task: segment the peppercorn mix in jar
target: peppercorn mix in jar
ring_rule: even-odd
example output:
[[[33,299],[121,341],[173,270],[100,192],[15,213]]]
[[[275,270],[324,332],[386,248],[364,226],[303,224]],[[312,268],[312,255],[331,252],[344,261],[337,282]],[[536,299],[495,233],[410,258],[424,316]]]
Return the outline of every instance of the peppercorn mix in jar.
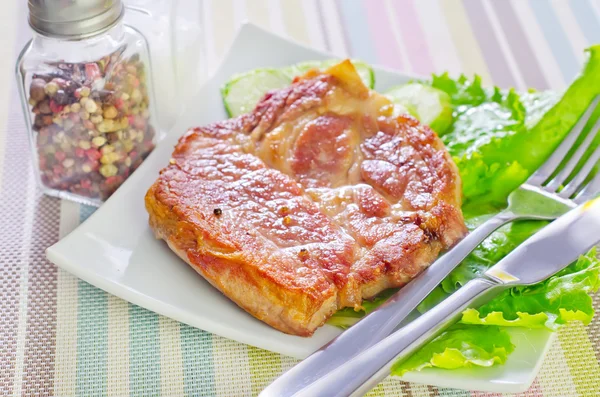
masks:
[[[121,61],[117,53],[96,62],[80,64],[62,63],[54,65],[57,71],[46,74],[36,74],[32,80],[29,91],[29,102],[33,116],[33,129],[37,132],[36,147],[42,184],[56,190],[66,190],[79,195],[104,200],[117,188],[153,149],[155,132],[149,121],[149,104],[144,67],[136,55]]]
[[[155,127],[147,47],[143,38],[138,32],[118,21],[116,25],[101,34],[79,40],[63,40],[36,34],[21,55],[18,68],[25,113],[31,132],[31,141],[38,178],[44,193],[97,206],[109,197],[142,162],[154,148],[157,139]]]

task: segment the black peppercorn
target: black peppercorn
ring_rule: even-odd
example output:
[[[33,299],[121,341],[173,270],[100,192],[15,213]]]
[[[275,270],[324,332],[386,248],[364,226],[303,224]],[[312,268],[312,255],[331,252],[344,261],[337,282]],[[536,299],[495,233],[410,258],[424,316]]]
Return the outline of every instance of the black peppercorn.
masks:
[[[92,97],[95,99],[99,99],[103,102],[113,102],[114,98],[112,92],[108,90],[100,90],[92,93]]]
[[[79,86],[76,82],[72,80],[68,80],[65,85],[64,90],[69,96],[72,96]]]
[[[69,98],[67,94],[66,94],[64,90],[58,90],[54,96],[53,98],[57,104],[61,105],[65,105],[69,102]]]
[[[117,134],[107,134],[106,139],[107,137],[108,142],[112,144],[118,142],[119,140]]]
[[[222,214],[222,210],[219,208],[215,208],[213,211],[214,215],[219,216]]]
[[[301,248],[298,254],[299,258],[304,261],[304,260],[308,259],[309,255],[309,253],[307,249],[305,248]]]
[[[34,128],[37,129],[41,128],[44,125],[42,115],[39,115],[39,114],[35,116],[34,123]]]

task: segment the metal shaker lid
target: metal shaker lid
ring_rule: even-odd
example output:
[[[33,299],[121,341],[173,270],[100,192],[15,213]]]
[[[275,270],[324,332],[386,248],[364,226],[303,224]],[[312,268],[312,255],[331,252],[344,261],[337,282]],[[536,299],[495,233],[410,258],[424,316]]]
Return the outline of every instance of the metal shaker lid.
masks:
[[[37,32],[45,36],[67,39],[79,39],[92,36],[106,31],[116,24],[123,16],[124,8],[121,0],[28,0],[29,12],[29,25]]]

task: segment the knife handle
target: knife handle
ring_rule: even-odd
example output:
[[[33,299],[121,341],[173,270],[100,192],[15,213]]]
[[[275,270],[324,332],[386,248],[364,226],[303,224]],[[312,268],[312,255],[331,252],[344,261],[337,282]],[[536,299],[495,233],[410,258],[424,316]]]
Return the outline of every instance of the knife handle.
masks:
[[[494,231],[503,225],[517,218],[513,213],[504,211],[488,220],[468,235],[460,242],[389,299],[386,303],[281,376],[260,393],[261,397],[280,397],[291,396],[295,392],[358,354],[388,336],[451,271],[478,245]]]
[[[479,278],[471,281],[441,303],[381,341],[315,381],[304,388],[290,395],[297,397],[308,397],[323,396],[334,397],[361,396],[375,386],[389,374],[391,365],[399,359],[405,358],[438,335],[446,328],[458,320],[462,312],[469,307],[479,305],[490,299],[505,287],[490,280]]]

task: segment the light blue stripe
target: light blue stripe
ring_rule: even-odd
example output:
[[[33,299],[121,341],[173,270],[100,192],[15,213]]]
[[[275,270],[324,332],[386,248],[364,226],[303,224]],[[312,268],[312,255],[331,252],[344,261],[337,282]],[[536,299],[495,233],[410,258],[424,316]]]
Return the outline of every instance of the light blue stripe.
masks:
[[[370,34],[367,26],[366,13],[361,0],[341,0],[337,2],[340,12],[342,22],[351,52],[352,57],[357,58],[369,63],[376,63],[378,61]],[[396,50],[390,46],[391,51]]]
[[[550,2],[546,1],[530,0],[529,3],[541,29],[557,62],[565,80],[570,81],[576,76],[580,69],[572,47],[554,11]]]
[[[202,396],[211,397],[216,395],[214,380],[213,351],[212,346],[212,335],[204,331],[182,324],[181,327],[181,345],[184,367],[184,391],[186,396]]]
[[[107,364],[108,342],[108,302],[106,292],[96,288],[80,279],[78,283],[78,307],[77,330],[77,358],[76,381],[76,395],[81,396],[101,396],[106,395],[107,387]]]
[[[587,40],[588,44],[600,43],[600,22],[588,0],[570,0],[569,2],[577,21]]]
[[[129,376],[130,390],[130,396],[159,396],[161,388],[160,380],[161,376],[160,353],[159,319],[157,314],[130,303],[129,308],[129,322],[130,372]]]
[[[97,208],[93,206],[85,205],[81,205],[80,208],[80,223],[84,222],[90,216],[97,210]]]

